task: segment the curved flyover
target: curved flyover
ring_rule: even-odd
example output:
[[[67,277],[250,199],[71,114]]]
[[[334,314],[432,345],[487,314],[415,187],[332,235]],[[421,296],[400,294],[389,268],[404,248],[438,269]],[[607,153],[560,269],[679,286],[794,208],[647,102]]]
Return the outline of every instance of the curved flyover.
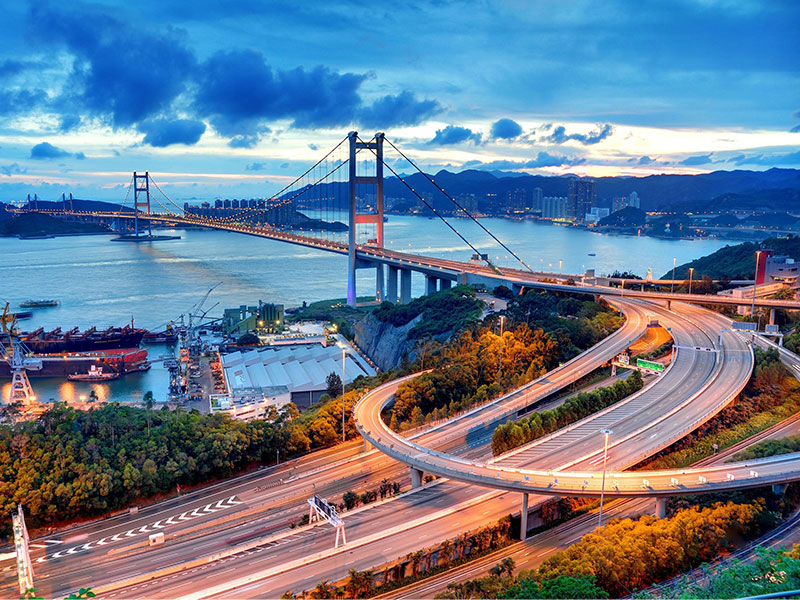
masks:
[[[597,433],[606,426],[616,431],[610,444],[605,494],[622,497],[678,495],[747,488],[800,480],[800,454],[702,468],[635,472],[621,470],[659,451],[712,417],[737,395],[749,379],[753,364],[752,352],[740,335],[724,333],[722,348],[718,348],[719,330],[730,326],[727,319],[699,308],[680,306],[680,315],[650,305],[649,309],[660,312],[679,346],[709,347],[718,350],[714,352],[679,349],[670,368],[653,384],[624,400],[553,434],[486,462],[468,460],[426,448],[395,433],[380,418],[380,411],[392,402],[395,389],[407,378],[384,385],[367,395],[355,408],[354,416],[358,429],[366,439],[386,454],[416,469],[463,482],[516,492],[579,496],[598,496],[602,490],[602,436]],[[468,418],[460,424],[462,428],[470,425]]]

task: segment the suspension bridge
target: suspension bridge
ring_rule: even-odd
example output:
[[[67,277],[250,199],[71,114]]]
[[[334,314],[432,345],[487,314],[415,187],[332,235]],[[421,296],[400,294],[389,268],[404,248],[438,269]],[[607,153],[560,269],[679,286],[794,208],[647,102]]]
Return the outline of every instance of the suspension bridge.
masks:
[[[356,307],[356,271],[364,269],[375,269],[375,297],[377,301],[410,303],[412,272],[425,276],[425,294],[452,287],[452,283],[484,286],[490,289],[502,284],[519,293],[528,288],[541,288],[564,292],[631,297],[669,302],[673,300],[716,305],[752,305],[769,308],[800,309],[799,301],[762,298],[757,299],[646,291],[612,287],[608,279],[596,278],[591,274],[566,274],[535,271],[514,251],[381,132],[364,141],[356,132],[351,132],[311,167],[271,197],[254,200],[217,201],[213,207],[208,203],[198,206],[176,203],[161,188],[149,172],[134,172],[124,200],[117,210],[77,210],[71,198],[60,203],[30,202],[15,212],[40,212],[66,218],[115,222],[119,231],[129,222],[133,234],[129,239],[148,240],[152,223],[203,227],[272,239],[347,256],[347,304]],[[393,182],[405,189],[472,252],[471,260],[453,260],[387,248],[384,233],[384,174],[387,170],[395,178]],[[500,267],[463,232],[465,221],[518,263],[518,268]],[[399,172],[410,167],[412,173],[419,173],[428,190],[417,189]],[[455,224],[446,214],[461,217]]]

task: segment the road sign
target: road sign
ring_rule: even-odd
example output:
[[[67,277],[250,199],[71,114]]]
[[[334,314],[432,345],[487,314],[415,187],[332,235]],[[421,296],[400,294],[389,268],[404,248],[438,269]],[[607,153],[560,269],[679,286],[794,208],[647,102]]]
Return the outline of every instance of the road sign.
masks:
[[[619,362],[625,365],[629,364],[630,360],[630,356],[626,353],[623,353],[617,356]]]
[[[637,366],[644,369],[648,369],[660,372],[664,371],[664,365],[658,362],[641,359],[637,359]]]
[[[734,321],[731,328],[735,331],[757,331],[757,324],[753,322],[742,322]]]
[[[775,334],[779,334],[780,332],[779,326],[775,324],[767,324],[765,327],[765,331],[766,333]]]

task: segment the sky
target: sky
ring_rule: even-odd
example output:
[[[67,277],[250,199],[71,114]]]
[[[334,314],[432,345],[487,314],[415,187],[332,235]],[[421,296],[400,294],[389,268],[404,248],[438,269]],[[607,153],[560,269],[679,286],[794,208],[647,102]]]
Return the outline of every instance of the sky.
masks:
[[[305,170],[353,129],[370,136],[381,130],[427,171],[477,169],[594,176],[693,173],[738,169],[800,168],[800,3],[795,0],[675,0],[659,2],[612,0],[452,0],[377,2],[354,1],[140,0],[129,2],[102,0],[93,3],[33,1],[4,4],[0,53],[0,201],[19,201],[29,193],[51,200],[73,191],[75,197],[122,200],[133,170],[150,170],[175,200],[268,196]]]

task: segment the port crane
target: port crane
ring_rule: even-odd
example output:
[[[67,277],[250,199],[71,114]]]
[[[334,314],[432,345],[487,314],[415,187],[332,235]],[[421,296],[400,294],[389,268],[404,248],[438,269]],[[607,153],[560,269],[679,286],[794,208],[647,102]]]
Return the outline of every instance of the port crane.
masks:
[[[16,314],[10,310],[10,306],[7,301],[0,316],[0,325],[8,340],[8,346],[1,346],[4,360],[8,361],[12,375],[11,388],[8,399],[9,404],[19,403],[26,407],[36,404],[37,400],[27,375],[27,370],[39,370],[43,367],[41,359],[33,358],[19,337]]]

